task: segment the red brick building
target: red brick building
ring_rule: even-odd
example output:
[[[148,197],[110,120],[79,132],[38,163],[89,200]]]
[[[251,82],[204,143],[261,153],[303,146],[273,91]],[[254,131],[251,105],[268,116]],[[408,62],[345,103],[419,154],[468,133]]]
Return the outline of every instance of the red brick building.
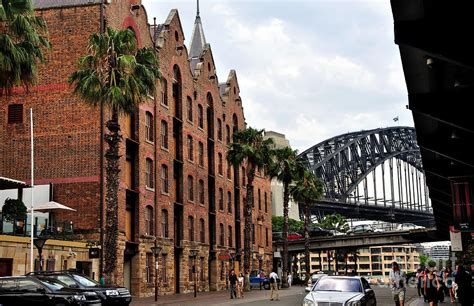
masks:
[[[192,291],[194,282],[191,266],[195,263],[198,291],[219,290],[226,288],[226,278],[231,267],[241,271],[243,262],[243,203],[245,199],[245,184],[244,167],[236,170],[226,162],[227,145],[236,129],[242,129],[246,126],[236,71],[230,71],[226,81],[219,84],[210,45],[206,43],[198,12],[189,49],[184,42],[184,36],[177,10],[172,10],[164,24],[148,25],[146,9],[137,1],[104,1],[104,17],[108,26],[116,28],[130,28],[135,32],[140,46],[155,47],[159,58],[163,78],[157,87],[157,93],[138,108],[133,115],[122,117],[120,121],[122,134],[119,203],[119,240],[117,276],[120,282],[129,287],[134,295],[146,296],[154,293],[154,259],[151,251],[155,238],[163,248],[159,258],[159,294],[169,294]],[[84,0],[67,1],[49,0],[35,0],[34,4],[38,14],[46,19],[53,48],[48,54],[48,63],[40,68],[38,83],[28,93],[18,88],[12,97],[0,97],[0,171],[1,175],[29,181],[29,108],[33,108],[35,135],[35,184],[53,184],[54,200],[76,209],[76,213],[63,213],[63,217],[73,221],[76,229],[85,237],[98,239],[99,217],[99,172],[100,138],[99,109],[87,105],[73,94],[67,83],[68,76],[77,68],[77,60],[86,53],[88,37],[100,28],[100,1]],[[270,271],[272,262],[270,181],[258,176],[254,186],[253,267]],[[197,255],[193,260],[190,250],[197,250]]]

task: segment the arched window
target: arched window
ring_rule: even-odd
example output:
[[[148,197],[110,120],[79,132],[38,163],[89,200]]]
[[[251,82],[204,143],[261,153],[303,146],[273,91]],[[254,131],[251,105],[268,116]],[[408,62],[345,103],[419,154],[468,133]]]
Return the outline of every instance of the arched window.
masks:
[[[145,139],[150,142],[153,142],[154,140],[154,124],[153,117],[152,113],[147,111],[145,114]]]
[[[168,194],[169,192],[169,182],[168,173],[168,169],[167,165],[162,165],[161,168],[161,192]]]
[[[221,246],[224,246],[225,244],[225,238],[224,225],[221,223],[220,222],[219,229],[220,238],[219,241]]]
[[[218,153],[218,173],[219,175],[223,175],[223,158],[221,153]]]
[[[205,223],[204,219],[201,218],[199,224],[200,237],[200,241],[201,243],[205,243]]]
[[[223,197],[223,189],[221,188],[219,188],[218,196],[219,210],[223,211],[224,210]]]
[[[192,136],[188,135],[187,140],[188,159],[188,160],[192,161],[194,160],[193,157],[194,153],[193,152],[193,140]]]
[[[227,179],[231,180],[231,163],[227,160],[226,159],[227,169]]]
[[[187,100],[187,106],[186,104],[187,112],[187,119],[192,122],[193,120],[193,109],[191,96],[190,98],[188,95]]]
[[[258,189],[258,209],[261,210],[261,191],[262,190]]]
[[[245,169],[246,168],[242,167],[242,187],[246,187],[246,174]]]
[[[165,149],[168,149],[168,125],[166,121],[162,120],[161,123],[161,147]]]
[[[232,226],[229,225],[228,228],[228,246],[231,247],[233,246],[233,241],[232,230]]]
[[[168,97],[167,80],[163,78],[162,78],[160,82],[161,86],[161,104],[165,106],[168,106]]]
[[[147,187],[153,189],[154,189],[154,170],[153,163],[152,159],[146,157],[145,179],[146,188]]]
[[[230,213],[232,213],[232,195],[230,191],[228,191],[227,194],[227,211]]]
[[[189,216],[188,219],[188,236],[190,241],[194,241],[194,218],[191,216]]]
[[[199,142],[198,145],[198,160],[199,166],[204,167],[204,146],[202,142]]]
[[[234,112],[233,117],[232,124],[232,128],[233,132],[236,132],[238,129],[238,120],[236,115]]]
[[[265,192],[264,195],[264,204],[265,212],[268,212],[267,196],[267,192]]]
[[[221,119],[217,119],[217,126],[218,140],[221,141],[222,141],[222,123]]]
[[[174,105],[174,114],[176,118],[182,119],[182,88],[181,75],[179,67],[176,64],[173,68],[173,81],[172,90]]]
[[[169,236],[168,227],[168,211],[165,209],[163,209],[162,212],[162,234],[164,238],[168,238]]]
[[[204,128],[204,124],[203,121],[204,119],[203,108],[201,104],[199,104],[198,107],[198,127],[202,129]]]
[[[154,219],[153,208],[150,206],[146,206],[145,211],[145,234],[153,236],[154,234]]]
[[[230,129],[229,125],[226,125],[226,144],[229,144],[230,142]]]
[[[203,180],[199,180],[199,188],[198,192],[199,202],[200,204],[204,204],[205,202],[205,191],[204,182]]]
[[[193,178],[190,174],[188,177],[188,200],[190,201],[194,201],[194,193],[193,182]]]

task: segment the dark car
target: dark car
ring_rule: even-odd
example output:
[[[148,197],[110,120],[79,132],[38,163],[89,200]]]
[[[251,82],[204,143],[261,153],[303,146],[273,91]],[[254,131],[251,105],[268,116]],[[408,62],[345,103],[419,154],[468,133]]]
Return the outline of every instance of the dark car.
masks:
[[[17,276],[15,277],[0,277],[0,305],[5,306],[34,306],[38,305],[47,306],[55,306],[59,305],[68,306],[100,306],[101,302],[98,296],[95,292],[83,290],[78,288],[70,288],[61,282],[53,280],[47,281],[28,276]]]
[[[123,287],[109,286],[111,287],[105,287],[96,281],[86,276],[75,271],[68,270],[66,271],[45,271],[29,273],[28,275],[31,275],[39,279],[47,279],[49,278],[58,280],[71,288],[76,288],[85,289],[96,292],[101,301],[104,306],[112,305],[130,305],[132,298],[128,289]]]
[[[328,230],[326,230],[316,226],[309,229],[309,236],[312,237],[328,237],[334,235]]]

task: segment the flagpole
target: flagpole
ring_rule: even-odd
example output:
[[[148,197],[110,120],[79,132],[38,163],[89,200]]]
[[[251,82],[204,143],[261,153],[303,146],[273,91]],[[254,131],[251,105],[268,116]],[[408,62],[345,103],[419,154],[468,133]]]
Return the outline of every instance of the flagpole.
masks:
[[[30,107],[30,127],[31,145],[30,143],[31,149],[31,184],[30,182],[31,188],[31,200],[30,209],[31,213],[30,224],[30,272],[33,272],[34,268],[34,253],[33,255],[34,249],[33,244],[34,238],[34,228],[35,224],[34,217],[34,165],[34,153],[33,130],[33,111]]]

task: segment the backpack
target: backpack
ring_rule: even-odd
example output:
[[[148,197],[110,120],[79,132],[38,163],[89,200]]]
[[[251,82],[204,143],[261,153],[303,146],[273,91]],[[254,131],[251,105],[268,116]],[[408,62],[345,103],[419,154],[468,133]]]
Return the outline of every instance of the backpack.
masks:
[[[271,284],[275,283],[275,279],[272,277],[270,277],[270,280],[269,280]]]

